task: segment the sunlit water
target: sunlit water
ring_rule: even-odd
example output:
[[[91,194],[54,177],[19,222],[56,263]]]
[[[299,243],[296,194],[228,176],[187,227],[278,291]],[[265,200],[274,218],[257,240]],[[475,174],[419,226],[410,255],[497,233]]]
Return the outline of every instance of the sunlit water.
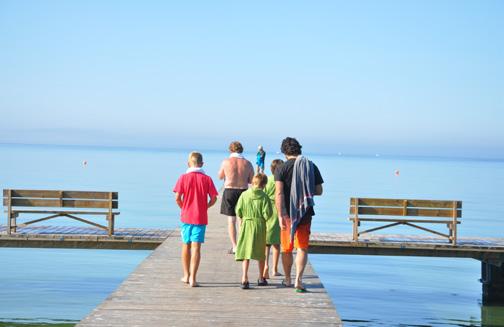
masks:
[[[310,260],[319,274],[346,326],[504,326],[503,307],[481,307],[480,262],[466,259],[328,255],[311,255]],[[317,199],[313,230],[351,233],[351,223],[348,219],[349,198],[353,196],[459,200],[463,201],[463,216],[459,231],[460,236],[502,237],[504,226],[504,202],[501,197],[504,186],[504,161],[489,161],[410,158],[327,156],[308,155],[319,167],[324,178],[324,195]],[[178,210],[173,200],[172,189],[176,179],[186,168],[187,151],[168,151],[106,148],[0,145],[0,188],[98,190],[119,192],[120,214],[115,227],[175,228],[178,221]],[[70,323],[80,320],[109,295],[150,252],[138,251],[23,249],[2,248],[0,252],[0,322],[0,326],[9,326],[18,323]],[[223,152],[204,152],[205,169],[219,187],[216,175],[221,160],[227,155]],[[419,232],[402,227],[387,232],[412,234]],[[58,218],[50,224],[74,224]],[[277,155],[268,153],[268,162]],[[254,160],[254,154],[249,152],[248,158]]]

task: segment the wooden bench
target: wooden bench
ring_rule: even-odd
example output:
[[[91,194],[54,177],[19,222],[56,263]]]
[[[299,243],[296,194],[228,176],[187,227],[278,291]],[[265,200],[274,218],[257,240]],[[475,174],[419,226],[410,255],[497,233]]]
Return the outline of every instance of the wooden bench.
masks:
[[[457,219],[462,217],[462,201],[422,200],[394,199],[366,198],[350,198],[350,220],[353,221],[353,240],[358,242],[358,237],[363,234],[399,225],[406,225],[426,231],[446,238],[454,245],[456,245],[457,237],[457,226],[461,222]],[[446,224],[448,228],[448,235],[419,225],[420,224]],[[363,221],[370,222],[389,223],[384,225],[359,232],[358,227]]]
[[[3,204],[6,209],[7,217],[7,234],[15,233],[17,227],[23,227],[35,223],[59,217],[66,217],[83,222],[108,231],[109,236],[114,235],[114,217],[120,213],[112,210],[118,208],[118,192],[112,192],[63,191],[49,190],[23,190],[3,189]],[[108,223],[107,227],[79,217],[76,215],[105,215]],[[21,214],[49,214],[49,216],[28,221],[18,225],[16,219]],[[97,211],[91,209],[106,209]],[[30,208],[44,208],[35,210]],[[88,210],[75,210],[78,208]]]

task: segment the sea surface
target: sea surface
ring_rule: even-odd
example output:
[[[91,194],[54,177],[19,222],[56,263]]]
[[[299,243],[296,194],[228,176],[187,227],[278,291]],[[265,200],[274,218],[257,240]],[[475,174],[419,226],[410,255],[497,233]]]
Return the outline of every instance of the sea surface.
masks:
[[[504,308],[481,306],[480,261],[465,259],[332,255],[311,255],[310,260],[319,274],[346,326],[504,326]],[[318,155],[306,153],[318,166],[324,178],[324,195],[316,200],[316,215],[313,221],[313,231],[351,233],[351,223],[348,219],[349,198],[355,196],[455,200],[463,200],[463,215],[459,236],[504,237],[504,161],[495,160],[453,159],[379,156]],[[0,144],[0,188],[55,189],[118,191],[121,216],[117,217],[116,227],[176,228],[178,221],[178,209],[173,199],[172,189],[178,176],[185,171],[188,151],[116,148]],[[72,326],[105,299],[151,251],[0,248],[0,326]],[[221,160],[227,156],[226,152],[203,151],[206,173],[213,177],[218,188],[223,184],[216,177]],[[414,234],[418,231],[403,227],[384,231],[390,233]],[[282,156],[270,150],[267,155],[267,163]],[[64,225],[75,224],[61,218],[50,223]],[[255,153],[245,153],[249,160],[255,161]],[[5,225],[6,217],[2,212],[0,223]]]

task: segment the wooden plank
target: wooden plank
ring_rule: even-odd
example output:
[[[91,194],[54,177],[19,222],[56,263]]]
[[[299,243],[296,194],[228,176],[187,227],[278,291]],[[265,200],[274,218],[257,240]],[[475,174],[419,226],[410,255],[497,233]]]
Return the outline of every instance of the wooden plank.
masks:
[[[11,200],[12,206],[23,207],[61,207],[61,203],[63,207],[72,208],[98,208],[109,209],[109,201],[89,200],[65,200],[61,201],[58,199],[37,199],[15,198]],[[118,208],[118,202],[114,201],[112,205],[113,210]],[[8,200],[4,198],[4,205],[6,205]]]
[[[7,191],[7,224],[8,228],[7,233],[8,234],[10,235],[12,231],[12,215],[11,196],[12,193],[11,190],[3,190],[5,195],[5,191]],[[5,202],[4,205],[5,207]]]
[[[440,236],[445,237],[449,239],[451,237],[448,235],[443,233],[427,228],[414,224],[408,222],[404,224],[421,230],[435,234]]]
[[[59,191],[55,190],[11,190],[12,192],[12,198],[21,197],[45,198],[49,199],[50,198],[54,199],[59,198]],[[6,197],[6,190],[4,190],[4,197]]]
[[[455,247],[457,240],[457,222],[458,224],[457,217],[457,205],[456,201],[453,201],[452,206],[452,216],[453,222],[450,227],[450,231],[452,243]]]
[[[12,198],[18,197],[41,198],[55,199],[60,197],[60,192],[63,192],[63,198],[72,199],[100,199],[105,200],[109,199],[109,192],[93,191],[70,191],[48,190],[12,190]],[[118,192],[112,192],[112,197],[114,200],[118,200]],[[3,192],[3,196],[7,197],[8,190],[4,189]]]
[[[258,266],[253,259],[250,265],[249,276],[252,290],[240,290],[241,262],[236,262],[233,255],[226,254],[230,244],[227,232],[227,222],[219,213],[219,204],[217,204],[209,210],[209,224],[206,231],[205,242],[202,246],[201,264],[198,273],[198,280],[201,287],[192,288],[180,281],[181,274],[180,253],[180,236],[176,233],[157,248],[105,301],[78,324],[79,327],[120,326],[198,326],[202,327],[229,326],[241,327],[262,325],[267,326],[342,326],[341,320],[326,290],[309,263],[306,268],[304,282],[309,292],[302,294],[296,293],[293,288],[286,288],[281,286],[282,277],[272,277],[269,281],[269,285],[261,287],[256,286]]]
[[[43,214],[47,214],[54,213],[54,214],[58,213],[65,214],[63,213],[74,214],[78,214],[83,215],[81,214],[102,215],[108,215],[108,210],[107,212],[103,211],[102,212],[94,211],[83,211],[63,210],[12,210],[13,213],[26,213]],[[114,212],[114,215],[118,215],[121,213],[117,212]]]
[[[442,224],[451,224],[453,220],[442,220],[420,219],[404,219],[382,218],[365,218],[359,217],[359,221],[380,222],[400,222],[404,223],[409,222],[425,223]],[[354,221],[354,217],[350,217],[349,220]],[[457,221],[457,225],[458,224],[462,223],[459,221]]]
[[[397,208],[377,207],[363,207],[359,206],[358,214],[363,215],[380,215],[399,216],[403,216],[403,210],[402,206]],[[407,208],[407,216],[414,216],[437,217],[452,217],[453,213],[452,209],[417,209]],[[354,215],[355,211],[355,206],[351,206],[349,212],[350,210],[350,215]],[[457,210],[457,216],[459,219],[462,215],[461,210]]]
[[[358,240],[359,232],[358,233],[359,221],[358,210],[354,210],[353,229],[353,240],[356,241]],[[353,204],[357,207],[359,206],[359,198],[354,198],[353,200]]]
[[[374,198],[359,198],[359,206],[373,206],[396,207],[403,207],[404,203],[403,201],[407,201],[407,206],[410,208],[435,208],[452,209],[453,204],[453,200],[426,200],[404,199],[396,199]],[[458,210],[462,208],[462,201],[456,201]],[[354,198],[350,198],[350,206],[354,206]]]
[[[112,194],[112,199],[114,200],[118,200],[118,192],[100,192],[80,191],[63,191],[64,198],[67,199],[99,199],[108,200],[110,196],[110,193]]]
[[[101,228],[105,230],[107,230],[107,227],[104,226],[93,222],[82,218],[67,214],[66,213],[66,217],[68,217],[72,219],[92,225],[96,227]],[[109,235],[110,237],[110,234]]]

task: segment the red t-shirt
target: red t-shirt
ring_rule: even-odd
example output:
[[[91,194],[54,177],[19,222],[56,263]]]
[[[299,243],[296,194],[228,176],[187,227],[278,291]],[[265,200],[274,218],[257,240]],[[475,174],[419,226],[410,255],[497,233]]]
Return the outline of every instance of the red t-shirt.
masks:
[[[206,174],[199,172],[190,172],[180,176],[173,190],[173,191],[182,195],[181,221],[188,224],[207,225],[208,221],[207,207],[208,203],[208,196],[213,197],[218,195],[218,193],[211,178]]]

